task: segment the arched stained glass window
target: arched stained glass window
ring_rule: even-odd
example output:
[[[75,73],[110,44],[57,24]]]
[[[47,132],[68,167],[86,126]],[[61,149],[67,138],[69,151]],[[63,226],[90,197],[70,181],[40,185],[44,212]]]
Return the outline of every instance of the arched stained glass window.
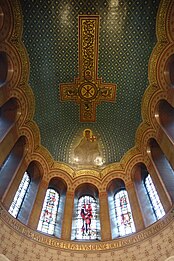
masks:
[[[53,189],[47,189],[47,190],[43,206],[39,222],[38,226],[38,230],[48,234],[53,235],[54,233],[56,222],[56,218],[58,213],[59,197],[59,193],[57,192]]]
[[[89,196],[85,195],[85,196],[80,197],[78,201],[77,209],[76,226],[75,239],[86,240],[94,240],[99,239],[99,235],[97,227],[97,204],[95,199],[91,196]]]
[[[114,197],[115,209],[116,216],[116,220],[118,236],[124,236],[131,233],[135,232],[135,227],[133,219],[129,201],[127,191],[125,190],[120,190],[122,191],[117,192]]]
[[[17,218],[17,217],[22,206],[22,204],[27,193],[29,187],[30,181],[31,181],[29,176],[27,172],[25,172],[20,184],[14,198],[12,203],[9,209],[9,213],[14,217]]]
[[[152,208],[155,216],[157,220],[164,216],[165,214],[165,212],[158,195],[155,187],[151,178],[149,174],[148,175],[144,180],[144,185],[147,192],[147,194],[149,198],[151,205]]]

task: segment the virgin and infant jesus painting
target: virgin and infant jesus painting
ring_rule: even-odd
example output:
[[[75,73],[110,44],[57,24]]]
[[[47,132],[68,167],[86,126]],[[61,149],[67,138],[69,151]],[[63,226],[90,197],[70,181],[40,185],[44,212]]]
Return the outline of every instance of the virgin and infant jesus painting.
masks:
[[[83,137],[77,146],[75,147],[74,152],[74,159],[76,163],[80,164],[89,165],[89,164],[94,165],[102,165],[102,161],[101,152],[97,138],[92,132],[90,129],[85,129],[83,132]]]

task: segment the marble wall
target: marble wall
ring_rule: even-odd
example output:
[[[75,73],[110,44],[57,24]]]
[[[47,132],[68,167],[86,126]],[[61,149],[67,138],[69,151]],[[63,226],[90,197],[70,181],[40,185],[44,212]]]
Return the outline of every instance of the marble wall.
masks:
[[[17,227],[15,228],[10,225],[4,219],[0,218],[0,254],[4,255],[12,261],[35,261],[39,260],[46,261],[88,261],[86,260],[95,261],[137,261],[164,261],[168,258],[174,255],[174,222],[173,217],[170,221],[166,226],[160,229],[159,233],[155,233],[144,240],[142,239],[134,243],[129,244],[122,247],[115,248],[108,250],[86,250],[84,251],[80,250],[78,251],[65,249],[48,245],[43,243],[38,243],[35,237],[32,239],[24,235],[19,231]],[[51,237],[46,237],[50,238],[51,241]],[[115,240],[113,243],[117,241]]]

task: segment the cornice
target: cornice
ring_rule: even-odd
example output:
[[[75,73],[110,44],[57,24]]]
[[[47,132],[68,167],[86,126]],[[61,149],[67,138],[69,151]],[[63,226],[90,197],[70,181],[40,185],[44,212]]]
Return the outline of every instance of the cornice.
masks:
[[[31,240],[46,247],[59,248],[59,250],[78,251],[109,251],[126,247],[138,244],[144,240],[150,239],[158,233],[159,233],[171,224],[174,220],[173,209],[163,218],[147,228],[142,231],[126,237],[113,240],[112,241],[90,242],[89,243],[85,242],[66,241],[44,235],[29,228],[21,223],[16,219],[15,219],[4,209],[2,205],[0,205],[0,219],[9,227],[16,233],[29,240]]]

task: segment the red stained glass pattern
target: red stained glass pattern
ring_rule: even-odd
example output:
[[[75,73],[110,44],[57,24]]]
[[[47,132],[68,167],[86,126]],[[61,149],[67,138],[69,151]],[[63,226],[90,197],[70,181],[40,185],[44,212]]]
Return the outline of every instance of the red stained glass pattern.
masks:
[[[128,197],[127,192],[126,190],[122,190],[118,192],[117,192],[114,197],[115,206],[116,220],[117,228],[117,232],[118,236],[124,236],[131,233],[135,232],[135,227],[133,219],[129,201]]]
[[[42,210],[39,222],[38,227],[37,229],[42,232],[52,235],[54,234],[54,232],[56,220],[58,209],[59,198],[59,194],[53,189],[48,189],[46,194]]]
[[[97,227],[97,205],[96,201],[93,197],[89,196],[82,196],[78,201],[77,211],[76,226],[76,234],[75,239],[86,240],[99,239],[99,233]]]

